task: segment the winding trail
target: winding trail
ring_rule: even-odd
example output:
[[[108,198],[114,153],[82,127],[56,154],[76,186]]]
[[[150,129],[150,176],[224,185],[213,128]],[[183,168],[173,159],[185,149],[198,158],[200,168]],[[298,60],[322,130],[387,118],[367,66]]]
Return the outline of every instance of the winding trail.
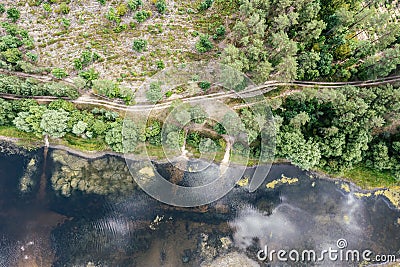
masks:
[[[359,87],[366,87],[390,84],[400,83],[400,76],[391,76],[393,77],[388,77],[365,81],[343,82],[325,82],[303,81],[292,81],[288,82],[274,81],[270,81],[258,86],[248,88],[239,92],[229,91],[208,94],[206,95],[183,97],[179,99],[185,103],[192,103],[201,102],[205,100],[241,99],[245,98],[249,98],[265,94],[275,89],[279,86],[290,86],[306,88],[309,87],[336,89],[348,85]],[[169,107],[174,100],[167,100],[158,104],[153,104],[144,101],[140,102],[133,106],[126,105],[117,100],[110,99],[105,97],[101,97],[92,93],[87,93],[74,100],[63,98],[75,104],[90,105],[94,105],[120,111],[141,112],[156,110],[161,110]],[[43,82],[60,81],[48,75],[40,75],[17,72],[0,69],[0,73],[18,76],[25,78],[34,78]],[[35,99],[39,102],[46,103],[58,99],[57,97],[49,96],[25,96],[1,93],[0,97],[6,99],[11,99],[13,100],[27,98]],[[232,108],[238,108],[248,106],[256,103],[248,103],[244,104],[237,104]],[[69,79],[65,79],[64,82],[74,86],[73,82]]]

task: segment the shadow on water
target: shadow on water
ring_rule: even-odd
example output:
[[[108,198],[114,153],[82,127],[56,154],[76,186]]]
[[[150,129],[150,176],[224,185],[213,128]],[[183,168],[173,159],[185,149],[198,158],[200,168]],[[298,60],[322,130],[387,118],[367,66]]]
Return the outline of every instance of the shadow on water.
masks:
[[[96,266],[138,266],[142,267],[173,266],[200,266],[203,261],[206,266],[231,266],[211,262],[220,256],[238,252],[244,259],[253,258],[252,263],[243,266],[264,266],[256,257],[257,250],[268,244],[272,249],[289,248],[313,248],[318,250],[335,245],[339,237],[348,240],[350,248],[369,249],[377,253],[398,253],[400,246],[400,226],[398,222],[400,212],[389,205],[382,195],[359,199],[351,192],[344,191],[339,183],[327,180],[312,178],[306,173],[290,165],[278,164],[273,166],[264,184],[255,193],[250,193],[244,188],[237,186],[228,195],[209,205],[191,209],[173,207],[159,203],[138,189],[119,194],[103,195],[76,190],[64,197],[60,190],[54,190],[51,178],[60,164],[49,157],[45,165],[43,157],[37,163],[47,173],[44,180],[40,170],[31,177],[37,182],[29,193],[22,194],[19,190],[19,182],[31,156],[0,156],[0,266],[86,266],[89,262]],[[267,189],[266,183],[281,178],[282,174],[287,177],[296,177],[299,181],[291,185],[279,185],[274,189]],[[81,173],[86,180],[98,175],[99,164],[92,161],[88,166],[83,163]],[[156,168],[172,179],[174,171],[170,166],[160,165]],[[180,184],[193,184],[192,177],[188,173],[180,177]],[[108,157],[106,163],[123,160]],[[39,159],[44,151],[39,150],[36,155]],[[320,266],[334,266],[323,262]]]

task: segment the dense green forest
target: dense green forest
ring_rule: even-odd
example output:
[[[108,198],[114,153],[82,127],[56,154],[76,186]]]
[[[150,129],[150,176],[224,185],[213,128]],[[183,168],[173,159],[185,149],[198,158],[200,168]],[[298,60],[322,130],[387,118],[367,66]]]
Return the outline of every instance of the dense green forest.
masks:
[[[0,74],[0,92],[22,96],[52,96],[76,99],[82,93],[93,93],[110,99],[118,98],[130,105],[135,105],[135,92],[126,84],[127,78],[141,80],[165,68],[196,60],[220,61],[246,74],[258,84],[271,80],[287,81],[294,80],[319,81],[359,81],[391,76],[399,73],[400,55],[400,39],[399,8],[396,1],[324,0],[264,0],[200,1],[192,8],[181,6],[177,8],[168,1],[112,1],[102,0],[95,4],[107,8],[103,32],[99,35],[83,35],[84,40],[93,40],[71,56],[67,66],[42,66],[38,56],[52,40],[38,47],[30,33],[21,21],[20,6],[0,4],[0,68],[9,71],[42,75],[53,80],[45,83],[33,78],[20,78],[6,74]],[[380,171],[392,184],[400,181],[400,135],[398,127],[400,104],[400,92],[397,84],[362,88],[349,86],[332,89],[306,89],[272,98],[266,95],[274,116],[276,132],[276,159],[287,159],[304,169],[321,169],[330,173],[340,174],[355,168],[362,168]],[[110,148],[117,152],[138,152],[142,141],[157,150],[164,144],[170,148],[179,149],[183,144],[196,153],[224,152],[228,145],[227,132],[247,131],[250,146],[238,141],[232,144],[234,153],[255,158],[261,155],[261,133],[257,132],[255,120],[267,121],[266,114],[264,118],[257,117],[248,109],[237,110],[242,121],[233,123],[235,115],[228,114],[224,117],[225,123],[210,121],[200,107],[187,105],[172,115],[172,121],[165,123],[166,114],[153,117],[147,122],[126,120],[125,125],[130,131],[124,131],[124,115],[97,107],[77,106],[65,100],[58,100],[46,105],[40,105],[32,100],[0,101],[0,125],[38,136],[48,135],[52,138],[63,138],[71,144],[81,142],[97,144],[103,149]],[[109,77],[101,64],[111,62],[116,55],[107,56],[94,39],[119,36],[139,33],[137,37],[121,42],[126,46],[132,59],[146,70],[139,74],[125,66],[120,71],[119,78]],[[29,1],[29,8],[46,18],[57,19],[61,26],[60,36],[71,33],[72,26],[86,24],[81,16],[78,21],[69,12],[74,3],[67,1]],[[182,30],[186,39],[189,52],[181,50],[166,53],[161,59],[159,45],[153,40],[172,29],[177,39]],[[161,84],[153,83],[146,93],[147,103],[158,103],[173,94],[184,96],[185,90],[161,92]],[[162,22],[169,17],[183,15],[195,21],[195,29],[181,28]],[[198,83],[204,94],[217,88],[206,80]],[[157,20],[157,24],[144,26],[148,21]],[[180,103],[176,100],[171,106],[171,110]],[[162,136],[163,125],[167,130],[166,136]],[[282,93],[291,88],[279,88]]]
[[[378,1],[340,0],[336,1],[316,0],[278,0],[241,0],[237,19],[228,38],[228,44],[222,54],[222,61],[242,71],[247,72],[256,82],[263,82],[269,79],[290,80],[298,79],[303,80],[315,80],[342,81],[364,79],[373,79],[377,77],[384,77],[392,73],[400,62],[400,31],[398,7],[396,1]]]

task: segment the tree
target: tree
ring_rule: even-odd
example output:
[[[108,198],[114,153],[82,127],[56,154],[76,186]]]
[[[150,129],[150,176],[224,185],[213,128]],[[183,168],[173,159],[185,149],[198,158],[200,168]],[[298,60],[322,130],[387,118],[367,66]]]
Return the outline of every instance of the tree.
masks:
[[[14,22],[16,22],[20,17],[20,12],[17,8],[13,7],[7,10],[7,17],[13,21]]]
[[[148,43],[146,40],[142,39],[138,38],[140,39],[135,39],[133,42],[132,48],[134,51],[141,52],[145,50],[146,50]]]
[[[1,3],[0,6],[0,14],[2,14],[6,11],[5,6],[5,5]]]
[[[201,35],[199,40],[196,44],[196,50],[200,53],[204,53],[212,50],[213,49],[213,45],[209,39],[209,37],[206,33],[205,35]]]
[[[141,23],[148,19],[150,17],[151,13],[150,11],[142,10],[141,11],[137,11],[134,16],[138,23]]]
[[[293,132],[285,132],[280,134],[280,141],[277,145],[282,157],[290,159],[292,163],[306,170],[308,170],[313,167],[317,165],[320,161],[321,155],[318,144],[311,139],[305,140],[303,136],[299,131]]]
[[[3,52],[1,52],[2,58],[4,58],[5,61],[9,63],[15,64],[20,60],[22,59],[22,54],[18,48],[10,48]]]
[[[67,130],[67,125],[69,118],[69,113],[61,109],[59,110],[48,110],[43,113],[42,119],[40,125],[40,126],[43,131],[43,135],[48,135],[54,138],[60,138],[62,137],[66,134]]]
[[[202,11],[209,9],[212,5],[214,1],[215,0],[203,0],[200,4],[198,8],[201,12]]]
[[[138,7],[142,6],[143,4],[142,0],[128,0],[127,5],[130,10],[134,11],[138,9]]]
[[[95,69],[93,68],[88,69],[90,70],[85,71],[81,71],[78,75],[87,81],[87,83],[91,84],[93,80],[94,80],[98,79],[99,75],[99,73],[95,71]]]
[[[156,103],[162,99],[163,97],[161,86],[162,85],[158,82],[151,82],[149,88],[146,93],[146,99],[153,103]]]
[[[0,126],[5,125],[9,125],[12,121],[14,118],[16,114],[13,111],[12,104],[3,99],[0,98]]]
[[[155,4],[157,10],[160,14],[164,14],[165,13],[167,8],[166,1],[164,0],[157,0]]]
[[[168,133],[166,138],[165,143],[169,148],[173,149],[177,149],[181,146],[180,137],[180,133],[176,131],[173,131]]]
[[[217,150],[217,146],[213,140],[209,138],[204,138],[200,141],[199,145],[199,149],[200,153],[207,153],[216,152]]]
[[[62,79],[68,76],[68,73],[63,69],[59,68],[55,68],[52,70],[52,74],[55,78],[60,79]]]
[[[129,153],[135,151],[139,138],[138,128],[133,121],[129,119],[125,119],[122,131],[123,143],[123,152],[125,153]]]
[[[182,109],[175,112],[174,113],[174,117],[181,126],[184,126],[188,124],[191,120],[191,115],[189,111],[185,109]]]
[[[106,132],[105,139],[106,143],[116,152],[122,153],[123,151],[123,146],[122,141],[123,143],[122,128],[122,124],[120,123],[112,123],[109,130]]]
[[[79,122],[75,124],[72,129],[72,133],[78,136],[82,135],[85,131],[86,130],[88,125],[86,125],[88,124],[82,121],[77,121]]]

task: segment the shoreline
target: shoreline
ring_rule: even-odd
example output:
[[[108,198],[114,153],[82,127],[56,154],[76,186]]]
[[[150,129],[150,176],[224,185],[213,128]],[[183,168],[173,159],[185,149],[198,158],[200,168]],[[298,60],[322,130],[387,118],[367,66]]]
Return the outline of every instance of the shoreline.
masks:
[[[110,150],[100,151],[85,151],[64,145],[58,144],[50,144],[48,147],[52,149],[56,149],[64,151],[75,156],[90,160],[98,159],[107,156],[112,156],[117,157],[122,159],[126,159],[126,158],[138,161],[151,158],[151,160],[161,164],[168,162],[168,160],[164,160],[153,157],[147,157],[143,155],[135,154],[127,154],[127,158],[123,153],[114,152]],[[358,184],[350,179],[350,178],[339,175],[337,176],[324,172],[319,169],[312,169],[307,171],[312,178],[316,178],[321,179],[332,181],[338,183],[347,183],[351,189],[356,189],[356,192],[365,194],[370,193],[373,195],[375,192],[385,190],[395,190],[400,191],[400,186],[396,185],[391,187],[383,186],[370,186],[366,187]],[[0,136],[0,141],[8,142],[20,148],[24,149],[28,149],[25,145],[28,143],[19,143],[24,141],[24,139],[20,138],[4,136]],[[270,164],[291,164],[290,160],[277,159]],[[33,144],[28,148],[32,148],[41,149],[46,145],[38,143]],[[250,168],[255,166],[246,166]]]

